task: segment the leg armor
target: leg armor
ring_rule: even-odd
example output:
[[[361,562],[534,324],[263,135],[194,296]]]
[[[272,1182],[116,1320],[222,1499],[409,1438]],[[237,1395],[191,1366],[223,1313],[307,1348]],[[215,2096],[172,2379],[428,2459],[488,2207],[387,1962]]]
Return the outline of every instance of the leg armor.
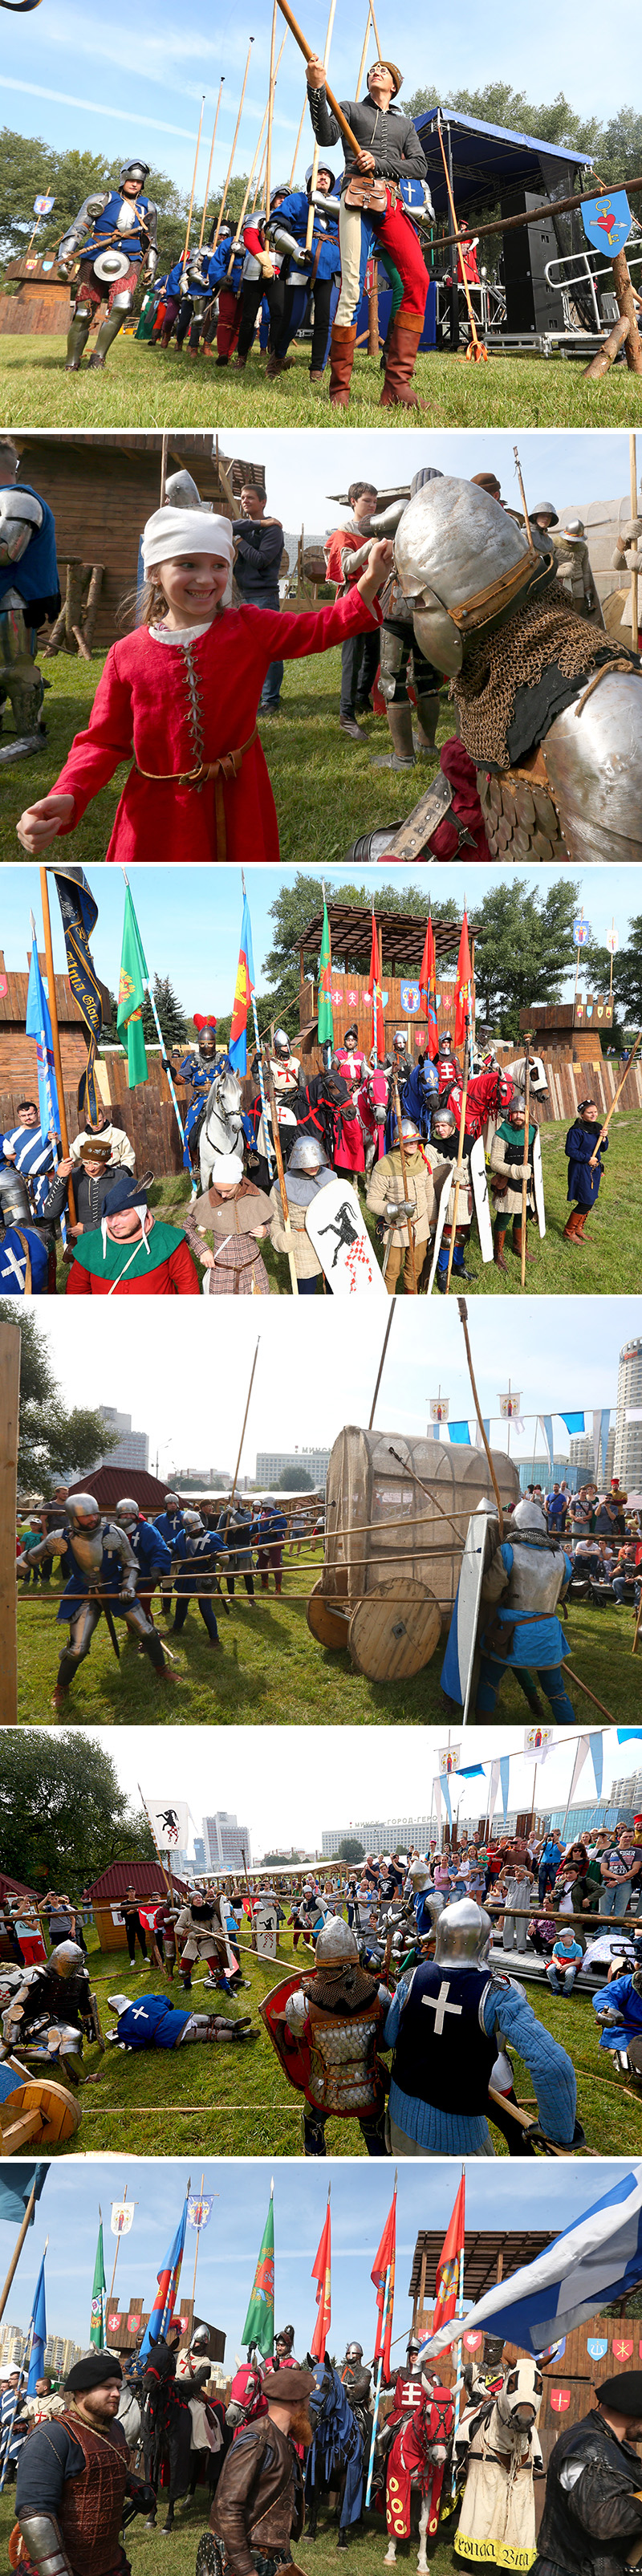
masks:
[[[387,708],[392,704],[408,703],[407,680],[408,663],[413,645],[413,632],[411,623],[386,620],[382,626],[380,642],[380,689]]]
[[[129,1633],[136,1639],[156,1670],[166,1670],[165,1659],[160,1638],[152,1623],[146,1616],[141,1601],[135,1601],[126,1618],[126,1625]]]
[[[118,295],[114,297],[98,331],[95,347],[89,362],[90,367],[103,367],[108,353],[126,318],[133,308],[133,291],[125,282]]]
[[[31,649],[31,632],[18,594],[13,591],[5,594],[6,605],[0,606],[0,727],[2,722],[2,710],[6,698],[11,704],[17,738],[33,737],[28,746],[32,750],[38,747],[39,729],[44,733],[41,716],[44,691],[41,674]],[[23,739],[22,748],[27,750],[27,742]]]
[[[75,306],[67,340],[66,371],[75,372],[79,370],[91,323],[91,307],[82,301]]]
[[[57,1677],[58,1688],[68,1688],[80,1664],[89,1654],[93,1637],[101,1615],[100,1603],[92,1600],[80,1604],[70,1623],[70,1644],[63,1649]]]

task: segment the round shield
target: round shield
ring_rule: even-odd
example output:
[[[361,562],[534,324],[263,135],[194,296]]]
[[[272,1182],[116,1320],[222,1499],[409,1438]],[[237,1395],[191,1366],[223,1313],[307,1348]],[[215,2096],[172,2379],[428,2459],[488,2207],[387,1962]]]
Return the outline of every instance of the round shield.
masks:
[[[339,1612],[334,1601],[324,1594],[320,1580],[314,1588],[307,1605],[307,1624],[314,1638],[326,1647],[334,1650],[346,1648],[348,1641],[348,1610],[343,1615]]]
[[[131,263],[126,253],[113,246],[99,253],[93,264],[95,276],[102,282],[112,283],[128,274]]]
[[[60,2085],[54,2082],[32,2079],[10,2096],[5,2107],[5,2126],[11,2127],[15,2119],[18,2123],[22,2132],[19,2143],[24,2144],[31,2140],[40,2147],[64,2142],[77,2130],[80,2122],[80,2109],[71,2095]]]
[[[429,1587],[417,1581],[399,1577],[374,1586],[359,1603],[350,1620],[348,1642],[353,1665],[371,1680],[386,1680],[413,1677],[431,1660],[441,1637],[441,1616],[438,1602]]]

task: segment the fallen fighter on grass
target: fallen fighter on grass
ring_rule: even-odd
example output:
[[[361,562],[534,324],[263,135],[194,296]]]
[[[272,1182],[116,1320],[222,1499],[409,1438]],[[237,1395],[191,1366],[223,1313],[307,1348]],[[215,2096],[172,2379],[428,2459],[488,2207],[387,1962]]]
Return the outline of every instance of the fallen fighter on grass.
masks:
[[[259,2033],[252,2026],[250,2016],[237,2016],[233,2020],[213,2011],[201,2013],[187,2012],[163,1995],[147,1995],[136,2003],[122,1995],[115,1994],[108,1997],[109,2008],[118,2015],[116,2028],[107,2032],[107,2040],[113,2045],[131,2052],[152,2048],[175,2049],[185,2044],[238,2042],[257,2039]]]

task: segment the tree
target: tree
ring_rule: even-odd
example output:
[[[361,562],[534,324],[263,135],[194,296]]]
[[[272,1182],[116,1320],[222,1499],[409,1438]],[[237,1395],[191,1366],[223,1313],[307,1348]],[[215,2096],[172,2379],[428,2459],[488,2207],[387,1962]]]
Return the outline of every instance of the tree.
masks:
[[[284,1470],[278,1481],[278,1490],[286,1490],[300,1492],[311,1492],[315,1491],[314,1482],[307,1470],[301,1466]]]
[[[559,997],[559,988],[576,959],[571,927],[579,899],[579,889],[566,877],[548,886],[544,896],[526,889],[518,876],[488,891],[479,911],[479,936],[476,952],[477,1009],[490,1026],[499,1023],[503,1037],[517,1038],[520,1033],[520,1011],[538,1002],[550,1002]]]
[[[39,1890],[61,1887],[76,1896],[114,1860],[152,1860],[155,1850],[147,1819],[130,1811],[111,1757],[84,1732],[69,1731],[59,1736],[40,1728],[3,1731],[0,1740],[0,1843],[5,1871]]]
[[[323,906],[323,880],[300,871],[291,886],[281,888],[270,910],[275,926],[275,943],[265,962],[264,970],[272,985],[273,1016],[281,1018],[287,1027],[288,1018],[298,1022],[300,986],[298,948],[304,931]],[[424,890],[414,887],[401,893],[398,885],[376,880],[376,912],[401,912],[426,923],[428,912],[428,900]],[[350,881],[333,887],[332,901],[370,910],[373,900],[372,881],[359,884]],[[431,906],[434,925],[452,920],[453,905],[433,900]],[[395,957],[395,970],[403,974],[413,972],[411,963],[400,954]],[[337,948],[333,962],[339,968],[342,952]],[[459,930],[458,924],[452,960],[456,959]]]
[[[102,155],[72,150],[57,153],[39,137],[28,138],[5,127],[0,134],[0,254],[11,259],[24,251],[33,229],[35,195],[46,192],[56,200],[51,215],[40,222],[37,237],[37,254],[54,251],[88,194],[112,189],[119,182],[120,160],[108,161]],[[144,191],[159,208],[159,240],[163,258],[170,266],[184,242],[187,203],[166,173],[150,170]]]
[[[164,1042],[167,1048],[186,1045],[188,1038],[188,1021],[182,1010],[169,976],[154,974],[153,993]],[[146,1040],[152,1044],[157,1043],[158,1035],[149,998],[146,994],[143,1011],[143,1029]]]
[[[97,1410],[77,1407],[67,1412],[53,1372],[48,1347],[38,1322],[26,1306],[17,1315],[13,1301],[0,1301],[0,1316],[19,1330],[21,1341],[19,1441],[18,1450],[18,1484],[21,1489],[34,1487],[48,1495],[54,1482],[81,1474],[118,1443],[118,1433],[110,1430]]]
[[[365,1858],[365,1849],[361,1842],[355,1837],[348,1834],[338,1844],[336,1857],[349,1864],[357,1863]]]

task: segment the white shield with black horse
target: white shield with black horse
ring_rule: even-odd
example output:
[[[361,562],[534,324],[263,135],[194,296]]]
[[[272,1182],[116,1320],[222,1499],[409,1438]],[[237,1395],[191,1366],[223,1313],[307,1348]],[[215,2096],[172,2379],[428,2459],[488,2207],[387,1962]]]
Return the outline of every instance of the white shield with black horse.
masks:
[[[346,1180],[338,1176],[316,1193],[305,1214],[305,1228],[334,1296],[349,1296],[363,1294],[386,1296],[385,1283],[373,1251],[356,1192]]]
[[[258,1907],[255,1917],[256,1949],[258,1957],[277,1959],[277,1908],[272,1900],[262,1899]]]
[[[237,1076],[231,1069],[221,1066],[217,1070],[206,1098],[204,1115],[199,1140],[199,1153],[201,1188],[206,1191],[215,1177],[215,1166],[217,1155],[243,1155],[243,1138],[241,1104],[241,1085]]]

